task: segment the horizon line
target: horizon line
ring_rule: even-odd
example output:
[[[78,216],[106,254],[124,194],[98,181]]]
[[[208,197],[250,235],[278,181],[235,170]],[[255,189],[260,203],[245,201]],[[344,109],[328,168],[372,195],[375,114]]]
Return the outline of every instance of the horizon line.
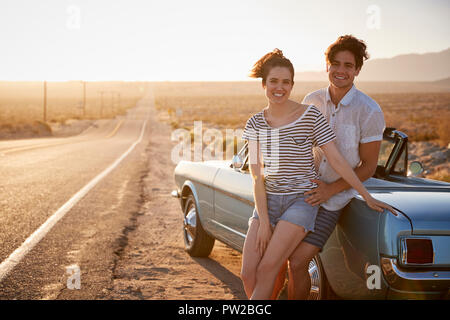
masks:
[[[231,80],[171,80],[121,80],[117,79],[111,80],[82,80],[78,79],[66,80],[8,80],[0,79],[0,83],[5,82],[38,82],[52,82],[56,83],[71,82],[89,83],[112,82],[133,82],[154,83],[177,82],[195,83],[196,82],[257,82],[257,83],[261,82],[261,79],[238,80],[239,79]],[[355,82],[362,82],[366,83],[370,82],[383,83],[431,83],[440,81],[450,79],[450,76],[439,79],[435,80],[414,80],[410,81],[396,80],[360,80],[355,77]],[[327,80],[297,80],[296,81],[294,77],[295,82],[330,82]]]

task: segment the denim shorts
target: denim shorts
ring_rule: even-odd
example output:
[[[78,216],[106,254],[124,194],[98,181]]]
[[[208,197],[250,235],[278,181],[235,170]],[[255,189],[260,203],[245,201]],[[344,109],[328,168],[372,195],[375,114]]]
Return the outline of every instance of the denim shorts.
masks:
[[[304,227],[306,232],[310,231],[314,231],[315,222],[319,206],[312,206],[304,201],[306,198],[303,193],[290,194],[286,195],[280,194],[272,194],[266,193],[267,199],[267,205],[269,220],[272,226],[275,227],[278,222],[282,220]],[[249,222],[253,219],[259,219],[258,214],[255,208]]]

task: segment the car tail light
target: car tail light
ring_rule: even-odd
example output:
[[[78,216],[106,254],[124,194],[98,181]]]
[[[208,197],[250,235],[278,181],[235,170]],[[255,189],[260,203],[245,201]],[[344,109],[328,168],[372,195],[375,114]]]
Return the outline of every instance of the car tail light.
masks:
[[[407,238],[403,239],[402,250],[403,248],[402,260],[403,264],[410,265],[415,265],[432,264],[434,261],[434,254],[432,241],[431,239],[417,238]]]

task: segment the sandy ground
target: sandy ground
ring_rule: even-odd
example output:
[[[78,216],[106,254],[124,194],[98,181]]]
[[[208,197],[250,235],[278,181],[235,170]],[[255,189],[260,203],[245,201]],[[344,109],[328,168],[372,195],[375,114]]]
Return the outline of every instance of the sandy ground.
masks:
[[[173,171],[175,167],[170,158],[172,147],[176,144],[170,141],[171,129],[168,125],[154,119],[152,123],[152,137],[146,149],[148,156],[148,173],[144,180],[144,203],[132,226],[126,234],[127,244],[119,254],[120,258],[117,264],[113,278],[113,287],[110,293],[109,299],[242,299],[246,298],[239,275],[241,263],[241,254],[229,248],[217,241],[215,246],[209,258],[192,258],[184,250],[184,244],[182,236],[182,213],[178,200],[170,196],[171,191],[175,189]]]

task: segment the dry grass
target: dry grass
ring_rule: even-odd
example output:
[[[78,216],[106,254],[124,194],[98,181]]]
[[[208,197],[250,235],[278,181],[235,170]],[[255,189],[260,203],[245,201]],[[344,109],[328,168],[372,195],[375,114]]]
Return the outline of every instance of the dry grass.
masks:
[[[232,83],[173,83],[159,84],[154,87],[156,105],[158,109],[167,113],[174,128],[191,128],[194,121],[201,120],[212,127],[221,128],[242,128],[249,117],[266,106],[266,100],[259,83],[250,82]],[[396,128],[407,133],[412,141],[438,141],[441,146],[447,146],[450,142],[450,92],[396,93],[378,93],[373,86],[365,85],[376,93],[370,94],[380,105],[384,113],[387,126]],[[305,86],[302,82],[299,88],[294,89],[291,98],[296,101],[301,101],[306,93],[326,85],[322,83],[312,83]],[[401,83],[398,87],[404,90],[405,83]],[[391,87],[390,91],[396,91]]]
[[[438,180],[448,182],[450,182],[450,170],[448,167],[448,166],[436,170],[432,173],[426,176],[429,179]]]
[[[417,93],[375,94],[371,96],[379,103],[383,110],[385,117],[387,126],[394,127],[406,133],[412,141],[436,141],[442,146],[447,146],[450,142],[450,130],[448,126],[450,122],[450,93]]]
[[[83,85],[81,81],[71,81],[69,82],[47,82],[47,122],[63,122],[69,119],[94,119],[111,117],[125,112],[128,108],[133,107],[146,91],[145,84],[139,83],[111,82],[86,82],[86,105],[83,109]],[[44,120],[44,91],[42,82],[0,82],[0,126],[18,126]]]
[[[173,128],[184,128],[192,132],[194,121],[202,121],[203,129],[218,128],[225,137],[225,129],[234,129],[243,128],[248,118],[265,107],[267,103],[260,82],[188,83],[168,83],[152,84],[155,96],[155,105],[164,119],[171,124]],[[396,128],[408,134],[411,141],[427,141],[438,143],[441,147],[448,146],[450,142],[450,88],[436,87],[432,84],[414,83],[394,83],[388,84],[362,83],[357,85],[361,90],[367,93],[377,101],[383,110],[387,126]],[[292,100],[301,101],[307,93],[328,85],[325,83],[297,83],[291,95]],[[442,167],[431,171],[427,177],[450,182],[448,163]]]

